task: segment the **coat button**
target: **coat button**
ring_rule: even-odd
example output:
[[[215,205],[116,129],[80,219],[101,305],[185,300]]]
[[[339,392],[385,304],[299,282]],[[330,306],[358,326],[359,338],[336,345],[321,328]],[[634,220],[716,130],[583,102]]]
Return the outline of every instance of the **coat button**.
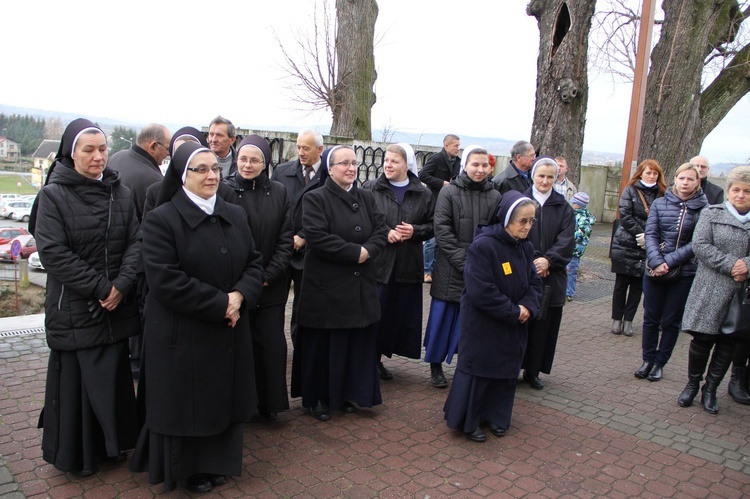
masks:
[[[225,281],[224,283],[224,287],[228,289],[231,285],[232,284],[228,281]]]
[[[226,352],[230,354],[234,351],[233,350],[232,346],[228,346],[226,349]]]
[[[210,219],[211,223],[216,223],[216,219],[215,217],[211,217]]]
[[[360,226],[355,226],[354,230],[357,232],[361,232],[361,230],[362,230]]]
[[[353,203],[352,206],[353,209],[356,210],[359,208],[359,204],[357,203]]]
[[[359,271],[355,271],[354,274],[354,276],[358,277],[360,276],[360,272]]]
[[[225,247],[221,247],[220,251],[222,255],[223,254],[227,254],[227,248]]]

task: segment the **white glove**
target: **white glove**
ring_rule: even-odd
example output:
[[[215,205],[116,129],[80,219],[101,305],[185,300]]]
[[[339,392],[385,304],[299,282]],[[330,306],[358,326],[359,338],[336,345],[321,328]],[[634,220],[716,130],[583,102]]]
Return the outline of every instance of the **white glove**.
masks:
[[[638,245],[639,246],[643,249],[645,250],[646,248],[645,239],[645,235],[644,233],[640,233],[635,236],[636,241]]]

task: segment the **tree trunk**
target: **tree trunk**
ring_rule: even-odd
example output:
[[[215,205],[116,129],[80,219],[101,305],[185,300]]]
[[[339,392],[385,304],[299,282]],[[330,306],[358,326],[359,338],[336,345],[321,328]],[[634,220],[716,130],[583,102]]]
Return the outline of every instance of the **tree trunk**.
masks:
[[[371,141],[371,109],[375,102],[374,84],[377,77],[374,61],[374,32],[378,11],[376,0],[336,0],[337,31],[335,44],[338,67],[337,84],[333,91],[332,108],[333,121],[330,135],[341,137],[349,137],[360,140]]]
[[[527,7],[527,14],[537,19],[540,33],[539,53],[537,64],[537,78],[535,112],[530,141],[540,154],[566,157],[570,168],[569,176],[574,183],[578,183],[583,143],[588,93],[587,64],[587,50],[592,17],[594,13],[596,0],[532,0]]]
[[[665,15],[660,38],[651,55],[651,69],[649,73],[639,155],[639,161],[649,158],[657,160],[663,167],[669,181],[677,167],[699,153],[704,139],[717,125],[738,100],[750,90],[750,82],[747,64],[750,53],[746,46],[702,94],[701,81],[706,57],[726,33],[726,27],[731,21],[731,12],[737,8],[737,0],[664,0],[662,6]]]

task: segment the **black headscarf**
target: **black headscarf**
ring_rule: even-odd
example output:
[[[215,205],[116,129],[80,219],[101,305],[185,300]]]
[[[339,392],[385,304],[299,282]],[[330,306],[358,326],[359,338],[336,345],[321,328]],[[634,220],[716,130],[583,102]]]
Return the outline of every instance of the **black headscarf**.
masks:
[[[271,156],[272,152],[267,140],[258,135],[247,135],[240,143],[236,150],[239,156],[240,149],[245,146],[254,146],[260,150],[264,158],[264,171],[267,171],[271,162]]]
[[[88,119],[82,118],[78,118],[69,123],[64,132],[61,138],[59,149],[52,164],[48,170],[44,185],[47,185],[57,164],[59,163],[69,168],[74,169],[75,165],[72,155],[78,138],[83,131],[87,129],[94,129],[98,130],[106,137],[102,129]],[[34,200],[29,218],[28,230],[32,234],[34,234],[38,208],[38,195]]]
[[[174,145],[177,140],[181,137],[187,136],[191,136],[198,140],[203,147],[209,147],[208,143],[205,137],[202,132],[193,127],[187,126],[176,131],[172,136],[168,151],[171,158],[174,154]]]
[[[156,203],[155,207],[170,201],[183,185],[183,175],[193,154],[199,152],[212,152],[208,148],[200,144],[192,142],[187,142],[179,147],[172,158],[164,176]]]

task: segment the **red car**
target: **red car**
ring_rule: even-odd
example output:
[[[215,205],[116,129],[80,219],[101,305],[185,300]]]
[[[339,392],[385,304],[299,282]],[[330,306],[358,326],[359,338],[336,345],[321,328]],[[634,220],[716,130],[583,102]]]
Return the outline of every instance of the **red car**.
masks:
[[[5,244],[11,242],[15,238],[22,235],[29,235],[29,233],[26,229],[18,227],[6,227],[4,228],[0,228],[0,245]]]
[[[11,246],[14,240],[18,240],[21,244],[21,251],[19,255],[19,258],[27,259],[29,256],[37,251],[36,244],[34,237],[30,235],[21,235],[14,239],[13,241],[0,245],[0,260],[11,261],[13,260],[11,252]]]

